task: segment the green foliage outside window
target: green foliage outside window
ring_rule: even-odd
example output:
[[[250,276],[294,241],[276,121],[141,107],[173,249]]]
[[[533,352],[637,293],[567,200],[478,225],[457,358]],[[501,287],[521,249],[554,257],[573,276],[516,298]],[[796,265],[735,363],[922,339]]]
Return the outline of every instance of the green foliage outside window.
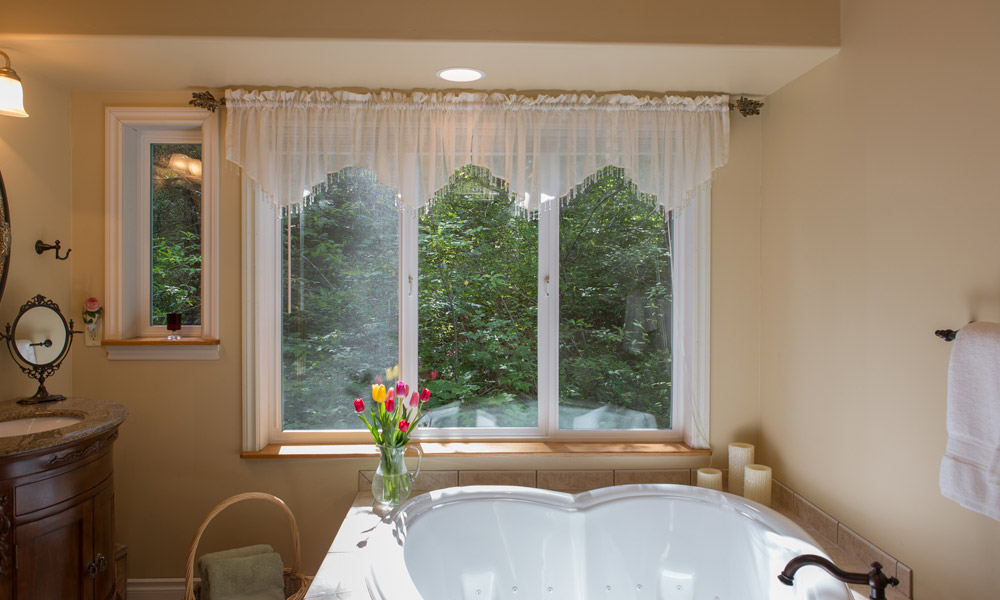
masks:
[[[514,198],[503,183],[492,178],[486,169],[466,167],[458,171],[419,219],[419,325],[418,334],[421,386],[429,388],[438,408],[430,413],[429,426],[488,426],[511,427],[537,426],[537,330],[538,222],[516,212]]]
[[[199,325],[201,317],[201,219],[202,191],[200,169],[193,172],[183,168],[184,162],[170,159],[179,156],[201,161],[201,144],[156,144],[151,144],[151,296],[150,325],[161,326],[166,324],[166,313],[181,312],[183,325]]]
[[[560,214],[560,326],[559,331],[560,429],[618,428],[631,421],[633,427],[670,428],[671,377],[670,318],[671,287],[669,227],[653,197],[639,194],[619,169],[606,168],[577,190],[572,199],[563,203]],[[583,419],[587,426],[574,426],[574,419],[602,407],[616,407],[612,414],[595,414],[593,420]]]
[[[433,390],[430,426],[538,426],[538,222],[516,212],[514,199],[505,186],[482,168],[464,167],[419,218],[419,385]],[[560,426],[564,428],[670,427],[671,378],[670,329],[670,228],[652,198],[637,194],[619,169],[605,169],[590,179],[560,209],[560,325],[559,342]],[[285,430],[358,429],[351,398],[370,399],[370,384],[397,364],[399,224],[394,191],[377,183],[374,174],[361,168],[333,174],[300,211],[287,214],[283,221],[283,410]]]
[[[357,168],[334,174],[310,196],[309,202],[296,211],[290,211],[282,219],[282,345],[283,427],[290,430],[333,429],[355,429],[361,427],[350,400],[359,397],[371,400],[371,384],[398,362],[398,305],[399,217],[394,190],[378,183],[371,171]]]

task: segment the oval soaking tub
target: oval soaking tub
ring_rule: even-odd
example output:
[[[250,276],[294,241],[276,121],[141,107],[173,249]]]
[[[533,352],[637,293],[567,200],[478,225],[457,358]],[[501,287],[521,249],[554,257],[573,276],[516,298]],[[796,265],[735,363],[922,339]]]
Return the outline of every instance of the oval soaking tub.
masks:
[[[791,588],[776,579],[788,560],[802,553],[825,555],[806,531],[773,510],[737,496],[696,487],[677,485],[631,485],[605,488],[574,495],[538,489],[507,486],[472,486],[439,490],[416,497],[392,513],[374,531],[366,551],[371,560],[367,583],[372,597],[381,600],[851,600],[847,587],[816,567],[799,571]]]

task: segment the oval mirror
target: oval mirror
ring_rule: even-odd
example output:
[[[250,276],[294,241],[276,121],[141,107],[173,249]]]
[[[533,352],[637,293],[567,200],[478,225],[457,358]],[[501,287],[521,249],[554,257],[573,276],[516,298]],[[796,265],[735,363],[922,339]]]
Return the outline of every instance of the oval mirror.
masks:
[[[61,313],[49,306],[35,306],[21,313],[15,320],[10,334],[14,341],[14,349],[20,359],[29,364],[37,366],[51,365],[60,359],[67,349],[68,327]]]
[[[25,374],[39,382],[39,386],[34,396],[18,400],[18,404],[33,404],[63,400],[65,396],[49,393],[45,388],[45,380],[54,375],[69,352],[72,342],[73,328],[73,320],[67,321],[61,312],[57,304],[41,295],[37,295],[21,306],[13,324],[6,324],[4,333],[0,335],[0,339],[5,339],[10,353],[16,364]]]
[[[9,209],[3,179],[0,172],[0,301],[2,299],[8,271],[11,251],[11,239]]]

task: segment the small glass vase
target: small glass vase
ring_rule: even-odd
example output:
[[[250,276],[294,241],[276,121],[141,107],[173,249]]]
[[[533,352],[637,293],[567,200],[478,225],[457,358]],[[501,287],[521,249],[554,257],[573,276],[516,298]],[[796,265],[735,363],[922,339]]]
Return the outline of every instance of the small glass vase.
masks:
[[[422,460],[422,453],[419,447],[415,446],[391,447],[377,446],[380,452],[380,461],[372,481],[372,492],[376,503],[383,506],[394,507],[399,505],[407,499],[410,494],[413,482],[419,474]],[[409,474],[404,458],[404,454],[408,447],[417,451],[418,461],[415,473]]]

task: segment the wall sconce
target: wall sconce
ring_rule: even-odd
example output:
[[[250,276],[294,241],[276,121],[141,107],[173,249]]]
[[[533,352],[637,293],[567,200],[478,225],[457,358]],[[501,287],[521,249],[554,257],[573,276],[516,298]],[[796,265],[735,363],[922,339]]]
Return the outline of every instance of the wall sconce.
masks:
[[[4,52],[0,50],[0,55],[5,60],[5,65],[0,68],[0,115],[4,115],[18,117],[27,117],[29,116],[24,109],[23,104],[23,91],[20,79],[16,72],[10,66],[10,57]]]

